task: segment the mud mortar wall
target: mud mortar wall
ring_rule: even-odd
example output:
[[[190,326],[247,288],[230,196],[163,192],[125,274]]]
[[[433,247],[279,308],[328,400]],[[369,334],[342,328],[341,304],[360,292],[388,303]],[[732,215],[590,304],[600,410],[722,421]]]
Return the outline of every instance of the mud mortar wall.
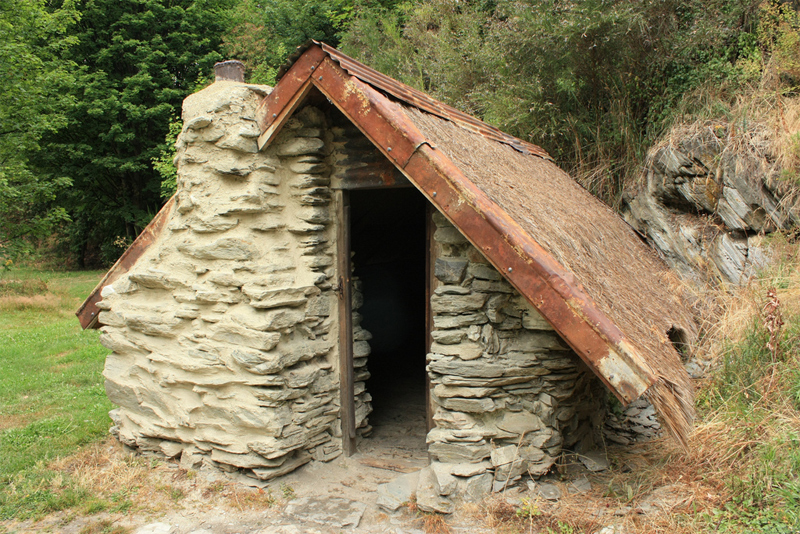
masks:
[[[326,131],[322,112],[308,107],[293,116],[271,147],[259,153],[256,143],[259,132],[253,112],[269,88],[219,81],[184,101],[184,127],[177,143],[178,192],[176,209],[165,231],[128,274],[103,291],[100,321],[104,325],[101,342],[112,351],[104,370],[109,398],[120,407],[112,412],[113,433],[128,446],[180,458],[185,465],[195,467],[203,463],[265,481],[288,472],[312,459],[329,460],[340,454],[336,295],[332,288],[335,248],[329,168],[325,160],[332,138]]]
[[[514,483],[522,474],[541,475],[548,471],[563,450],[583,452],[594,446],[602,426],[606,394],[602,385],[537,312],[441,214],[435,213],[434,251],[436,287],[431,298],[433,321],[431,352],[428,356],[428,370],[431,378],[435,428],[428,434],[429,451],[434,461],[428,476],[423,475],[417,497],[422,509],[447,511],[452,497],[472,499]]]

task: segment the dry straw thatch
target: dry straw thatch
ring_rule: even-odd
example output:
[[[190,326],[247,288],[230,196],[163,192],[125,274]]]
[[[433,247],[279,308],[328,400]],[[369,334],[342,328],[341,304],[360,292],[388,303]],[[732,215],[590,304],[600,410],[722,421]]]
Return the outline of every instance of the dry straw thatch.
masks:
[[[677,279],[651,249],[644,245],[630,227],[607,206],[592,196],[552,162],[539,157],[523,154],[506,145],[488,139],[414,107],[404,106],[405,112],[429,142],[448,157],[460,171],[516,222],[563,267],[572,272],[599,309],[618,327],[658,380],[645,394],[656,408],[669,432],[685,447],[694,416],[693,387],[667,332],[680,331],[689,340],[694,336],[695,326],[690,312],[683,302]]]

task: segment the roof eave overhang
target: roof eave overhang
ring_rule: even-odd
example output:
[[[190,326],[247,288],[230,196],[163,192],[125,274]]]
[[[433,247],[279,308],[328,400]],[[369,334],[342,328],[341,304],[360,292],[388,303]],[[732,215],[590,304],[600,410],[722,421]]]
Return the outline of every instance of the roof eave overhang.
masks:
[[[102,290],[130,270],[130,269],[162,232],[175,206],[175,195],[168,201],[106,274],[75,313],[83,329],[98,328],[102,325],[98,322],[99,310],[97,304],[102,298]]]
[[[300,56],[258,108],[257,117],[262,133],[259,139],[259,149],[270,144],[313,85],[320,91],[369,138],[372,142],[465,236],[546,319],[566,342],[625,405],[638,398],[658,380],[656,376],[621,332],[594,304],[571,273],[558,263],[529,235],[465,176],[444,154],[431,145],[398,105],[367,83],[349,74],[318,45],[310,47]]]

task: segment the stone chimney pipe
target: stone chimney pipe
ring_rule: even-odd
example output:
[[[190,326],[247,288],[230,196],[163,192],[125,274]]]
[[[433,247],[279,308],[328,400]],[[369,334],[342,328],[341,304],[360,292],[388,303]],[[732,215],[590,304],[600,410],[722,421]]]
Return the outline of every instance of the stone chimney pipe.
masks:
[[[241,61],[235,60],[226,60],[228,61],[219,62],[214,65],[215,73],[215,81],[231,81],[243,83],[244,81],[245,67]]]

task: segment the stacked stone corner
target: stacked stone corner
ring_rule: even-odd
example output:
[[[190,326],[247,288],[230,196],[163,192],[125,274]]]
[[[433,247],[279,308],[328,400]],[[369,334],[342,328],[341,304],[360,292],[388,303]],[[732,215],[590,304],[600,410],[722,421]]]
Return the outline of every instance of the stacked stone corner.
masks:
[[[129,272],[104,290],[101,304],[102,343],[111,350],[104,371],[108,396],[119,407],[112,412],[113,432],[123,443],[138,450],[180,458],[187,467],[207,465],[263,482],[289,472],[312,459],[327,461],[341,454],[338,392],[336,295],[332,288],[335,245],[327,157],[330,147],[322,111],[309,107],[293,116],[270,148],[258,152],[255,110],[267,88],[230,82],[219,82],[185,100],[183,116],[184,126],[176,144],[178,176],[177,206],[163,233]]]

